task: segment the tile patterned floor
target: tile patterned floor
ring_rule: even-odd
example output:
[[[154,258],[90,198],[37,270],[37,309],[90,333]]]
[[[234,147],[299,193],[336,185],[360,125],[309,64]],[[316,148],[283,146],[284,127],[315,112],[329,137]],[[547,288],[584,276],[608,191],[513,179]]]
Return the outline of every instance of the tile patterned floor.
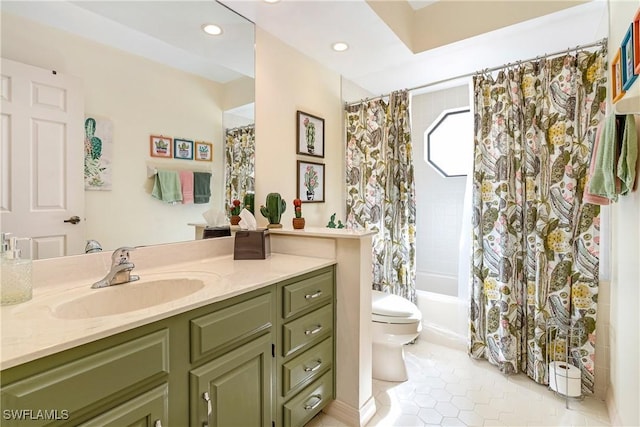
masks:
[[[546,387],[535,383],[524,375],[505,376],[487,362],[472,360],[462,351],[420,340],[415,344],[406,347],[406,357],[410,380],[403,383],[393,383],[373,380],[373,391],[378,412],[366,427],[461,426],[611,426],[604,401],[589,397],[581,401],[570,401],[568,410],[564,400]],[[349,427],[322,412],[308,423],[306,427]]]

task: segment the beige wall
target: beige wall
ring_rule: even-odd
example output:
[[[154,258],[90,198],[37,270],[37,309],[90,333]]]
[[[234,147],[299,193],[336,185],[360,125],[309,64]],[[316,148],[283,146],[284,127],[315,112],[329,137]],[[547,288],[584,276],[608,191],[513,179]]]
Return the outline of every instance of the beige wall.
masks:
[[[279,192],[288,205],[281,221],[283,225],[291,227],[293,212],[292,200],[296,197],[296,161],[302,159],[325,164],[325,203],[304,203],[301,209],[308,225],[325,227],[332,213],[337,213],[336,218],[345,221],[343,120],[340,89],[341,83],[339,75],[285,44],[260,28],[256,29],[256,205],[264,204],[268,192]],[[300,156],[296,154],[296,110],[300,110],[324,119],[325,137],[324,158]],[[264,226],[268,222],[257,211],[258,224]]]
[[[215,83],[100,44],[5,13],[2,17],[2,57],[80,77],[84,84],[85,113],[110,119],[113,124],[113,191],[85,191],[87,238],[99,240],[106,250],[125,245],[140,245],[193,239],[195,230],[186,223],[204,221],[201,213],[213,206],[222,209],[223,160],[222,149],[222,104],[223,88]],[[146,166],[149,161],[165,168],[208,170],[215,169],[212,187],[212,200],[211,204],[185,205],[169,205],[152,198],[149,191],[153,181],[146,178]],[[177,160],[151,160],[149,153],[149,138],[151,133],[214,142],[214,163]]]

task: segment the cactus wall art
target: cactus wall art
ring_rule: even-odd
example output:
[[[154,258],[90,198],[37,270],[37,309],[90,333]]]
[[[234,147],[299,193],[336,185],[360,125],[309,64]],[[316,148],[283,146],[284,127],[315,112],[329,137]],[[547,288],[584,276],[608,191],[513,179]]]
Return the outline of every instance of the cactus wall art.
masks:
[[[88,117],[85,118],[84,129],[85,133],[84,144],[84,174],[85,190],[101,190],[99,191],[111,190],[112,184],[112,161],[113,131],[113,124],[108,118]]]

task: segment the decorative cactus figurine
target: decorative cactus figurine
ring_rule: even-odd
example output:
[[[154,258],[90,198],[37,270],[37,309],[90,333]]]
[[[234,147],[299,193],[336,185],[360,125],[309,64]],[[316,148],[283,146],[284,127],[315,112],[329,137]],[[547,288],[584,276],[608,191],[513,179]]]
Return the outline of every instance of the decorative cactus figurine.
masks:
[[[269,220],[268,228],[281,228],[282,226],[280,223],[281,216],[286,210],[286,203],[281,197],[280,193],[269,193],[266,198],[266,206],[261,206],[260,211],[263,216]]]
[[[249,192],[244,195],[244,208],[246,209],[254,215],[255,215],[254,208],[255,199],[255,195],[253,192]]]
[[[297,198],[293,200],[295,215],[292,222],[294,230],[295,229],[304,229],[305,223],[305,219],[302,217],[302,213],[301,209],[302,205],[302,201]]]

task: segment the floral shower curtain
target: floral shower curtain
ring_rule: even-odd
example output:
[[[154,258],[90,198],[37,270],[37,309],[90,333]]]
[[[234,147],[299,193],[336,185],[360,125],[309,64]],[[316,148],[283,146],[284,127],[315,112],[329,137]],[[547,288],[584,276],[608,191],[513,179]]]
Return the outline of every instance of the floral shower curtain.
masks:
[[[594,53],[585,52],[527,63],[499,74],[495,80],[489,76],[474,77],[475,135],[473,202],[473,283],[471,291],[470,356],[477,358],[486,358],[506,374],[522,371],[539,383],[548,384],[547,362],[567,358],[582,371],[582,392],[593,393],[599,254],[599,206],[581,203],[591,151],[597,127],[603,117],[606,91],[606,49]],[[557,326],[575,326],[573,341],[566,339]]]
[[[346,107],[346,147],[347,215],[346,224],[348,228],[374,230],[378,232],[373,238],[373,287],[415,301],[415,199],[413,161],[409,114],[409,95],[407,90],[391,93],[388,103],[381,99],[363,102]]]
[[[255,170],[255,125],[249,125],[247,126],[231,129],[227,129],[226,133],[225,156],[225,204],[227,211],[231,205],[233,200],[238,200],[243,201],[244,195],[248,192],[254,192]]]

